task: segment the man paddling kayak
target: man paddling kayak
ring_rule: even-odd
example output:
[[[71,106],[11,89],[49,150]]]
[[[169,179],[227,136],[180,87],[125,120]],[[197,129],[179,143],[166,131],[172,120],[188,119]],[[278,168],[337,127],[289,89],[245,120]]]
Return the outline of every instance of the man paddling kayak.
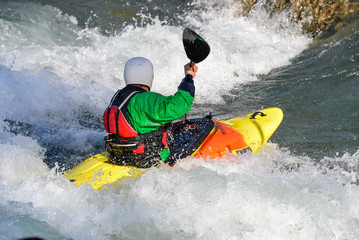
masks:
[[[141,57],[136,57],[127,61],[124,71],[124,79],[126,87],[116,92],[112,99],[103,116],[104,125],[108,134],[105,138],[106,148],[112,159],[118,165],[127,165],[141,167],[149,167],[157,164],[161,161],[166,161],[170,154],[170,150],[167,141],[167,126],[166,124],[178,119],[190,111],[194,98],[195,93],[194,78],[198,68],[194,63],[189,63],[184,66],[185,73],[185,77],[180,84],[176,93],[171,96],[164,96],[158,93],[150,92],[154,75],[152,63],[148,59]]]

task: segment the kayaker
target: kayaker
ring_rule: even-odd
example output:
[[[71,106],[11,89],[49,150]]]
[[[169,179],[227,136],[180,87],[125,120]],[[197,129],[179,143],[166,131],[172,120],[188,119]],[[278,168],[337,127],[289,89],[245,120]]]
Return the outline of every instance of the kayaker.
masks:
[[[118,165],[127,165],[141,167],[149,167],[157,164],[161,161],[166,161],[170,154],[167,141],[167,133],[168,123],[178,119],[190,111],[194,99],[195,89],[193,78],[195,77],[198,67],[189,63],[184,66],[185,76],[181,82],[176,93],[170,96],[164,96],[158,93],[150,92],[154,76],[153,65],[148,59],[141,57],[135,57],[126,62],[124,72],[124,79],[126,87],[116,92],[112,99],[103,116],[104,125],[108,134],[105,138],[106,148],[110,154],[110,158]]]

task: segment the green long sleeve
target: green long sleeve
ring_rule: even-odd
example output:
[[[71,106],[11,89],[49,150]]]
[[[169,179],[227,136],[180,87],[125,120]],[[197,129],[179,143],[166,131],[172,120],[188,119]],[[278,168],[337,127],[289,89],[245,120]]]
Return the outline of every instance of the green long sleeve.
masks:
[[[191,110],[191,106],[193,102],[194,98],[191,94],[186,91],[182,90],[178,90],[173,96],[164,96],[158,93],[152,92],[147,92],[135,95],[131,100],[127,108],[131,122],[137,132],[142,134],[151,132],[160,128],[164,124],[178,119]]]

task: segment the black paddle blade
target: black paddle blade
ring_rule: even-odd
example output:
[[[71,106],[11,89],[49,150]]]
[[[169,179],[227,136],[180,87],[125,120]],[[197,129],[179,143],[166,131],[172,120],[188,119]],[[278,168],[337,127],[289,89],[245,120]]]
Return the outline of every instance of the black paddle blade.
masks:
[[[188,58],[193,62],[198,63],[202,61],[208,56],[210,52],[210,48],[207,42],[200,36],[195,32],[189,28],[185,28],[183,32],[183,44]]]

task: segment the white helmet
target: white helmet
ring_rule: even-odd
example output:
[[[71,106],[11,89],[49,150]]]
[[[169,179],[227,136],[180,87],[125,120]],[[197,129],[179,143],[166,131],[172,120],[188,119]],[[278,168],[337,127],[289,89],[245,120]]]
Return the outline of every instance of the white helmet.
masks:
[[[148,59],[141,57],[134,57],[136,58],[129,59],[125,65],[124,74],[124,80],[126,85],[133,84],[138,84],[147,86],[151,88],[154,75],[153,67],[152,63]]]

